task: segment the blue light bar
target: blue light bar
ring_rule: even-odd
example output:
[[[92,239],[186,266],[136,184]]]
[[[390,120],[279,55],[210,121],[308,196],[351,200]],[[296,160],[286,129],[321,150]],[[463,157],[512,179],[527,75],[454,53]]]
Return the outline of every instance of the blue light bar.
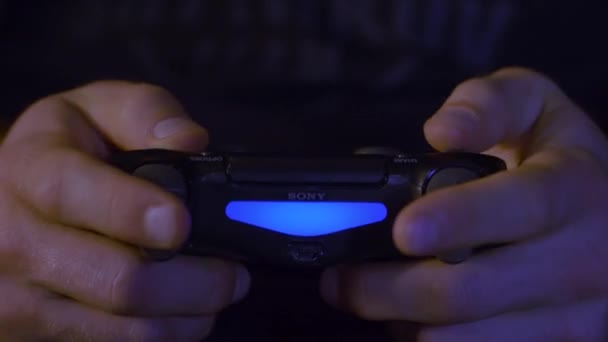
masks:
[[[225,212],[228,218],[235,221],[290,235],[307,237],[325,235],[383,221],[387,215],[387,210],[384,204],[367,202],[305,202],[283,201],[232,201],[226,207]]]

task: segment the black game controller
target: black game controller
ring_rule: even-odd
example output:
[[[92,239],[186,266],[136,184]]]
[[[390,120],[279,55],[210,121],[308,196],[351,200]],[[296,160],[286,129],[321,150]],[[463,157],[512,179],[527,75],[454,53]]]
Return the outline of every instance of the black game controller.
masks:
[[[192,215],[192,233],[183,248],[178,251],[146,251],[148,256],[158,259],[166,259],[177,253],[192,255],[222,257],[251,264],[289,268],[404,259],[408,258],[398,251],[393,242],[392,227],[394,219],[400,210],[410,202],[432,191],[487,176],[505,169],[505,163],[500,159],[486,155],[466,153],[441,153],[414,155],[401,154],[390,156],[375,154],[334,157],[291,157],[265,156],[240,153],[213,153],[189,154],[165,150],[122,151],[113,156],[113,164],[126,172],[153,182],[183,200]],[[450,252],[437,257],[447,263],[463,262],[473,250]]]

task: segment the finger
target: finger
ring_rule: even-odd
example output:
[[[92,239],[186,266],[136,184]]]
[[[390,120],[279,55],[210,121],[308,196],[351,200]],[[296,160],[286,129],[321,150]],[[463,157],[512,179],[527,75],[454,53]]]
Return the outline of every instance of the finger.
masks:
[[[416,341],[426,342],[443,341],[491,341],[502,342],[519,341],[523,342],[550,341],[575,341],[598,342],[608,340],[608,300],[591,300],[566,306],[537,309],[532,311],[516,312],[476,322],[442,327],[431,327],[421,330]]]
[[[0,339],[10,341],[54,340],[69,341],[177,341],[198,341],[209,335],[214,323],[214,316],[203,316],[152,318],[118,316],[102,312],[97,310],[49,293],[41,288],[30,286],[25,282],[13,278],[1,277],[0,282],[0,313]]]
[[[208,141],[207,131],[190,119],[182,106],[170,93],[160,87],[144,84],[114,81],[105,81],[94,83],[44,99],[31,106],[18,120],[6,142],[28,140],[43,133],[71,142],[76,142],[78,146],[87,147],[99,153],[99,145],[106,141],[121,149],[138,149],[161,148],[197,152],[204,148]]]
[[[205,315],[214,314],[244,297],[249,287],[249,275],[243,267],[226,261],[213,259],[179,256],[162,263],[150,262],[140,257],[136,249],[127,247],[116,242],[88,232],[55,225],[47,225],[43,223],[31,223],[28,227],[29,245],[27,250],[21,250],[22,259],[28,261],[22,273],[33,283],[79,301],[114,313],[147,316],[174,315]]]
[[[134,245],[151,248],[174,249],[182,245],[190,232],[190,222],[189,213],[181,201],[172,195],[142,180],[131,177],[83,153],[70,148],[57,147],[49,151],[47,147],[39,146],[35,147],[29,146],[27,151],[12,154],[11,166],[6,170],[14,193],[37,212],[48,220],[59,222],[66,225],[92,231]]]
[[[169,317],[157,318],[134,317],[114,315],[94,309],[66,299],[55,299],[48,301],[41,309],[41,320],[46,322],[40,332],[40,337],[46,340],[75,341],[199,341],[205,338],[211,333],[214,323],[214,316]]]
[[[179,112],[177,102],[167,93],[154,87],[115,82],[106,84],[102,82],[68,93],[46,99],[31,107],[20,119],[9,139],[13,144],[3,146],[3,160],[7,165],[0,173],[0,177],[8,183],[17,195],[25,199],[41,213],[71,226],[88,229],[135,244],[152,248],[172,249],[180,245],[188,234],[189,224],[185,208],[173,197],[141,181],[128,178],[84,155],[105,156],[108,151],[90,121],[107,131],[109,139],[126,148],[155,147],[191,148],[206,140],[206,133],[196,125],[175,136],[160,139],[150,136],[153,123]],[[146,130],[136,129],[134,119],[140,127],[150,128]],[[102,107],[103,98],[110,103]],[[27,140],[27,144],[20,144],[21,139]]]
[[[602,170],[586,162],[583,156],[551,151],[547,151],[539,154],[520,168],[465,184],[444,189],[427,195],[403,209],[396,218],[393,233],[396,246],[407,255],[416,255],[427,256],[464,248],[471,248],[484,245],[508,243],[523,240],[548,232],[557,227],[564,226],[585,215],[594,208],[593,203],[597,199],[593,194],[605,182]],[[581,177],[571,177],[576,173]],[[572,202],[573,198],[580,199]]]
[[[31,341],[39,339],[36,333],[42,328],[38,310],[41,302],[48,296],[44,290],[28,286],[27,282],[15,277],[10,277],[5,274],[0,277],[0,319],[0,340],[5,341]]]
[[[497,145],[516,147],[524,141],[533,151],[520,151],[518,159],[523,159],[542,147],[551,146],[567,146],[592,151],[602,156],[604,161],[608,160],[608,152],[598,151],[596,146],[605,146],[606,138],[598,127],[577,107],[569,99],[551,80],[535,72],[519,68],[506,68],[483,78],[472,79],[458,86],[440,109],[426,123],[424,128],[427,139],[432,146],[441,151],[454,150],[485,151]]]
[[[606,232],[600,229],[583,231],[576,228],[591,222],[581,222],[542,239],[535,239],[519,244],[500,248],[478,255],[462,264],[450,265],[432,260],[408,264],[373,264],[329,270],[322,276],[321,293],[328,302],[364,318],[375,320],[403,320],[431,324],[446,324],[484,319],[501,313],[548,305],[600,295],[608,289],[608,277],[604,276],[603,266],[586,260],[604,260],[608,255],[601,242],[606,241]]]
[[[531,237],[567,223],[589,211],[592,196],[605,181],[601,165],[595,159],[600,155],[606,155],[605,151],[597,151],[597,139],[604,138],[587,117],[549,80],[535,73],[520,69],[505,69],[487,77],[466,82],[457,88],[441,110],[427,123],[427,135],[440,149],[466,149],[481,151],[496,145],[489,153],[504,154],[504,145],[521,145],[511,146],[517,155],[509,163],[521,166],[517,170],[431,194],[404,209],[397,218],[394,231],[395,244],[406,254],[431,255],[439,252],[487,244],[511,242]],[[462,128],[467,117],[474,121],[468,132]],[[571,177],[574,173],[581,177]]]

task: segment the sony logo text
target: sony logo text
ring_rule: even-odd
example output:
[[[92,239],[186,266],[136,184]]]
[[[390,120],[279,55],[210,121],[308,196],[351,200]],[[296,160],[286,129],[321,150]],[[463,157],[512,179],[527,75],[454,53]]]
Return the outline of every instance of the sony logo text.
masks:
[[[310,192],[289,192],[288,194],[288,198],[289,200],[310,201],[320,201],[325,199],[326,193]]]

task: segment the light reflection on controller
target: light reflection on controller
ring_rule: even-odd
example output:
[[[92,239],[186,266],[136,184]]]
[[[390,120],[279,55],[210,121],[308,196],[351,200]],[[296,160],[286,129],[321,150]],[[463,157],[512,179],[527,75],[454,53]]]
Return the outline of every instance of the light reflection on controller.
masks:
[[[225,212],[227,217],[232,220],[277,232],[294,236],[308,237],[325,235],[384,221],[387,217],[387,209],[384,204],[375,202],[305,202],[283,201],[232,201],[226,207]]]

